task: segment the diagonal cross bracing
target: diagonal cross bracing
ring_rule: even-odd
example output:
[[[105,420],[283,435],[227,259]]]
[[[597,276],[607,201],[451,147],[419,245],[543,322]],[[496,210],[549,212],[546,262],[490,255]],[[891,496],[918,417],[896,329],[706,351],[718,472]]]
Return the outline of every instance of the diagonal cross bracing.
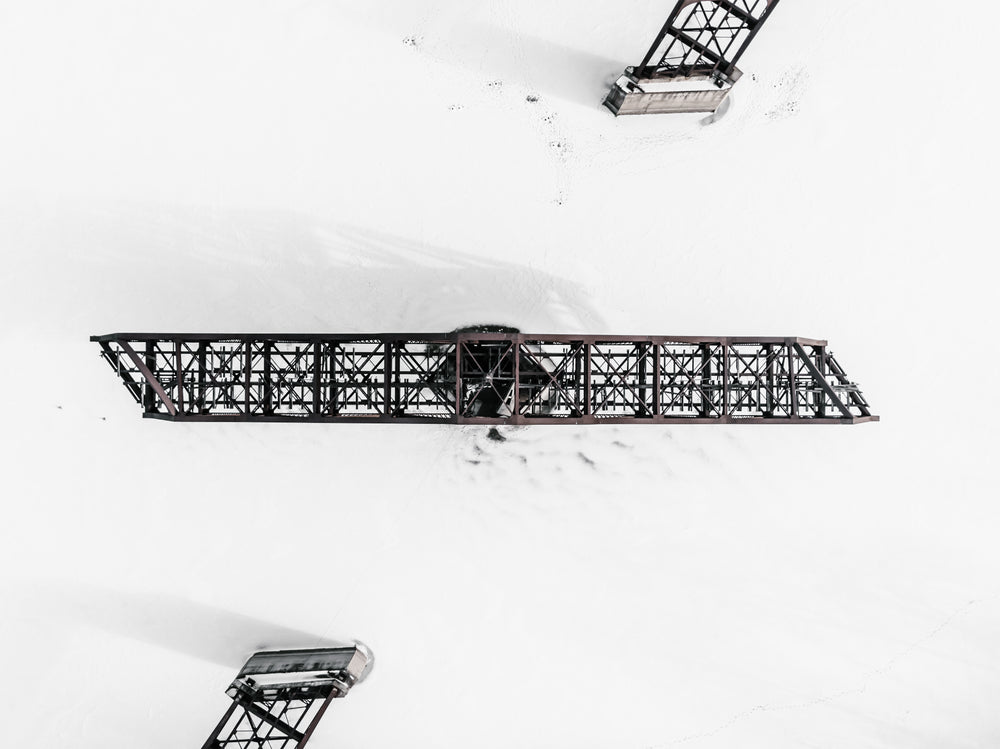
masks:
[[[738,76],[736,64],[764,22],[777,5],[779,0],[678,0],[642,61],[635,69],[635,75],[640,78],[668,78],[697,75],[707,75],[731,82]]]
[[[435,334],[114,334],[92,337],[101,346],[101,354],[148,417],[181,421],[432,422],[449,423],[853,423],[875,420],[861,391],[829,351],[826,341],[789,337],[578,336],[463,332]]]

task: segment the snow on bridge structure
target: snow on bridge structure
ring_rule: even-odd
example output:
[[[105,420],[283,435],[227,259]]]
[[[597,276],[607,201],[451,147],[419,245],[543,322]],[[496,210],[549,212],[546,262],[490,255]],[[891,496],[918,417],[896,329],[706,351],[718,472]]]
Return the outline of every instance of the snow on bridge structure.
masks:
[[[233,701],[201,749],[300,749],[305,747],[332,700],[346,696],[353,686],[364,679],[373,664],[371,652],[359,643],[348,647],[294,650],[262,651],[254,654],[244,665],[226,692]]]
[[[655,113],[716,112],[742,74],[736,65],[780,0],[678,0],[639,66],[627,68],[612,87],[604,103],[616,115]]]
[[[736,337],[545,335],[504,332],[461,331],[441,334],[160,334],[118,333],[91,337],[146,417],[178,421],[366,422],[488,424],[594,424],[613,423],[724,424],[851,424],[876,420],[858,386],[850,380],[823,340],[794,337]]]

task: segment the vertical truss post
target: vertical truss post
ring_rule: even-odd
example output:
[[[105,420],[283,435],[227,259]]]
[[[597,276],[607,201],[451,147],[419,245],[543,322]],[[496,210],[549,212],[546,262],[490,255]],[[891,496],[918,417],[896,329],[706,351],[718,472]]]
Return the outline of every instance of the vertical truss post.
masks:
[[[463,341],[460,336],[455,336],[455,350],[454,354],[455,358],[454,365],[455,378],[454,389],[454,402],[455,410],[454,417],[455,423],[462,423],[462,406],[461,402],[462,394],[462,376],[461,365]]]
[[[176,405],[179,413],[183,414],[186,410],[185,403],[184,383],[182,359],[181,351],[182,343],[179,339],[174,341],[174,362],[177,387],[176,394]]]
[[[699,415],[704,418],[708,418],[712,415],[711,410],[711,387],[712,371],[711,344],[703,343],[699,346],[701,353],[701,359],[702,363],[699,381],[699,389],[701,394]]]
[[[208,398],[206,383],[207,349],[208,345],[207,341],[200,341],[198,347],[198,352],[197,356],[198,364],[198,395],[196,400],[196,404],[198,412],[203,412]]]
[[[518,424],[522,423],[521,396],[522,385],[521,378],[521,351],[524,340],[523,336],[519,334],[515,334],[511,336],[511,341],[513,360],[512,411],[513,423]]]
[[[646,377],[647,377],[647,367],[646,360],[651,347],[649,344],[636,344],[634,348],[637,360],[638,397],[639,403],[639,407],[636,411],[636,416],[641,416],[643,411],[647,411],[648,415],[653,415],[652,413],[648,413]]]
[[[252,414],[251,390],[252,386],[252,362],[253,354],[251,341],[248,340],[243,343],[244,355],[243,379],[244,389],[244,415],[248,417]]]
[[[400,341],[394,341],[392,345],[394,357],[393,360],[393,370],[397,374],[394,384],[394,402],[390,413],[401,413],[405,410],[402,395],[402,387],[399,375],[401,371],[401,350],[404,344]]]
[[[383,351],[384,384],[383,385],[384,415],[388,417],[392,415],[391,392],[392,370],[392,343],[388,340],[384,342]]]
[[[336,415],[339,411],[337,399],[339,395],[338,391],[337,382],[338,371],[337,370],[337,354],[340,349],[337,343],[334,342],[327,345],[327,355],[329,362],[329,385],[327,406],[326,410],[329,415]]]
[[[322,360],[321,357],[322,345],[318,340],[312,343],[313,374],[312,381],[312,407],[313,415],[318,416],[322,416],[321,393]]]
[[[590,417],[593,413],[592,371],[591,344],[584,342],[582,344],[584,356],[584,391],[585,397],[583,414]]]
[[[145,396],[144,409],[146,413],[152,413],[156,411],[155,392],[150,377],[145,377],[144,398]],[[156,368],[155,355],[155,342],[150,340],[145,343],[145,364],[148,371],[154,372]]]
[[[263,410],[264,414],[269,416],[274,413],[274,408],[272,372],[272,353],[271,349],[272,343],[270,340],[265,340],[262,347],[263,363],[263,368],[264,372],[263,379]]]
[[[787,354],[788,378],[789,382],[788,384],[790,396],[790,414],[792,418],[798,418],[797,369],[795,365],[794,355],[791,341],[789,340],[785,343]]]
[[[723,363],[722,361],[723,377],[722,408],[722,413],[725,420],[731,415],[730,400],[730,379],[731,375],[730,368],[730,346],[728,338],[722,342]]]
[[[661,382],[660,344],[654,343],[652,346],[654,366],[653,385],[653,418],[660,416]]]
[[[766,380],[765,387],[766,391],[765,406],[763,412],[765,416],[770,417],[774,415],[775,405],[775,381],[773,347],[770,343],[764,346],[765,364],[765,372]]]
[[[816,365],[821,379],[826,382],[826,360],[824,347],[818,346],[812,347],[813,354],[816,358]],[[826,415],[826,398],[824,392],[820,390],[815,393],[816,416],[823,419]]]

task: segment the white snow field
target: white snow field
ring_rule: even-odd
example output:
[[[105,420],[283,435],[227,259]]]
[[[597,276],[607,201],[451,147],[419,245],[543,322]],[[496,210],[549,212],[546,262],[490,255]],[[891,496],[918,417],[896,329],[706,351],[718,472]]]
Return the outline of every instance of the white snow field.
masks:
[[[376,653],[373,676],[330,711],[309,746],[349,749],[981,748],[1000,746],[1000,562],[996,419],[996,96],[991,87],[997,4],[784,0],[745,57],[730,112],[711,125],[700,115],[614,118],[599,105],[608,83],[642,56],[673,0],[513,2],[509,0],[0,2],[0,297],[2,508],[0,523],[0,746],[21,749],[172,749],[201,746],[228,703],[223,690],[254,649],[361,639]],[[485,428],[384,425],[171,424],[145,420],[86,337],[116,331],[443,331],[485,321],[542,333],[822,336],[884,421],[855,427],[540,427],[503,430],[507,442],[488,441]]]

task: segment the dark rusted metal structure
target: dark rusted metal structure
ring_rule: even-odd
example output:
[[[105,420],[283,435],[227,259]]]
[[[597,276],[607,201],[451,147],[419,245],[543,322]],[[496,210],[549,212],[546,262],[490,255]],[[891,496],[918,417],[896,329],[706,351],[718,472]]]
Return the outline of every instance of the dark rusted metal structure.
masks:
[[[233,702],[201,749],[297,749],[305,747],[332,700],[346,696],[352,687],[366,675],[372,663],[371,653],[359,644],[353,647],[258,652],[249,659],[226,692]]]
[[[467,424],[736,423],[850,424],[876,420],[857,385],[850,380],[823,340],[788,337],[587,336],[510,333],[455,332],[443,334],[114,334],[91,337],[147,417],[179,421],[240,421],[450,423]]]
[[[779,0],[679,0],[642,61],[633,71],[640,78],[672,78],[681,76],[702,75],[712,76],[733,83],[738,69],[736,65],[763,24],[778,4]]]
[[[604,103],[616,114],[714,111],[727,95],[729,89],[742,75],[736,64],[780,0],[678,0],[642,61],[636,66],[628,68],[612,88]]]

